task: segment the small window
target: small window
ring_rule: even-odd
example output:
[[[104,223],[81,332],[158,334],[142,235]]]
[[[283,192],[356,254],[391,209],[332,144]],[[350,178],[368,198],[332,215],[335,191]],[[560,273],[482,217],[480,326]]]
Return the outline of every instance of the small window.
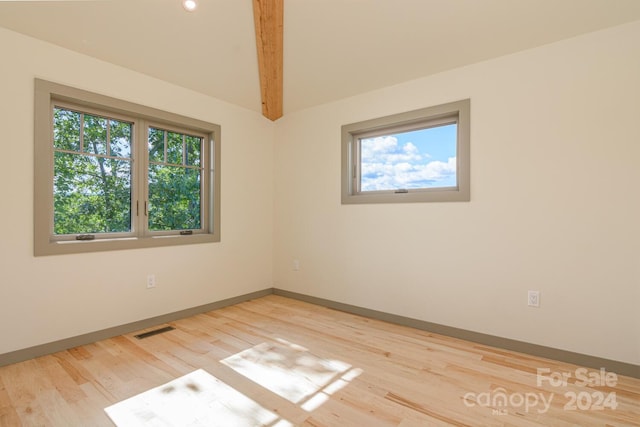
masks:
[[[44,255],[211,242],[220,240],[219,202],[220,152],[220,126],[36,79],[35,146],[35,255]]]
[[[342,126],[342,204],[363,203],[442,202],[470,200],[469,181],[469,99],[456,102]]]

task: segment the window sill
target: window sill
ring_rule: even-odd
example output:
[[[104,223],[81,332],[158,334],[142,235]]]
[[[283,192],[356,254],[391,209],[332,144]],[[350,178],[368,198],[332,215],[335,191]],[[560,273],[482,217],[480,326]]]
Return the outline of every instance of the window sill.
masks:
[[[35,247],[34,256],[40,256],[71,254],[118,250],[137,249],[171,246],[194,244],[211,243],[220,241],[220,236],[215,234],[194,234],[192,235],[172,235],[145,237],[128,237],[120,238],[100,239],[85,241],[57,241],[35,242]]]
[[[441,202],[470,202],[470,194],[468,190],[466,191],[449,187],[445,188],[421,189],[409,190],[406,192],[382,191],[372,192],[366,192],[354,194],[344,194],[341,200],[342,204],[366,204],[389,203],[418,203]]]

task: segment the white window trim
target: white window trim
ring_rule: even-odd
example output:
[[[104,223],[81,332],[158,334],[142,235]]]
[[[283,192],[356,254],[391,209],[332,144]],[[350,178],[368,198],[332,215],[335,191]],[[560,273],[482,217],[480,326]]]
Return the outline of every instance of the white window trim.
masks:
[[[145,248],[200,243],[219,242],[221,238],[220,229],[220,171],[221,129],[219,125],[144,106],[44,80],[35,79],[34,146],[34,256]],[[191,130],[205,135],[212,146],[209,156],[209,169],[202,172],[209,175],[207,191],[209,204],[202,219],[204,232],[187,235],[174,234],[168,235],[154,234],[98,239],[87,241],[60,241],[53,238],[53,154],[53,109],[54,101],[125,116],[133,116],[147,122],[174,128]]]
[[[342,204],[444,202],[455,202],[470,201],[470,99],[445,104],[354,123],[342,126],[341,171],[341,198]],[[367,191],[359,192],[357,187],[360,180],[359,139],[408,131],[428,127],[441,125],[448,123],[457,123],[457,142],[456,167],[457,185],[453,187],[442,187],[415,189],[399,192],[393,190],[385,191]]]

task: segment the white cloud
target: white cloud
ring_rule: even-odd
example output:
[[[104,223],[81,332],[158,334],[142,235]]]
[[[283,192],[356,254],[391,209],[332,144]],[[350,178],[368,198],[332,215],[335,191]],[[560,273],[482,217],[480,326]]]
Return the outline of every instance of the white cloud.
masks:
[[[397,138],[390,136],[386,136],[367,139],[363,140],[361,145],[362,151],[362,159],[366,158],[368,162],[374,162],[391,163],[417,161],[422,159],[422,155],[420,154],[418,149],[413,143],[409,142],[399,147]]]
[[[397,139],[393,135],[362,140],[362,151],[361,155],[362,163],[362,191],[400,189],[423,188],[454,185],[456,169],[456,157],[450,157],[447,161],[435,160],[429,161],[430,155],[426,153],[421,153],[416,145],[410,142],[400,146]]]

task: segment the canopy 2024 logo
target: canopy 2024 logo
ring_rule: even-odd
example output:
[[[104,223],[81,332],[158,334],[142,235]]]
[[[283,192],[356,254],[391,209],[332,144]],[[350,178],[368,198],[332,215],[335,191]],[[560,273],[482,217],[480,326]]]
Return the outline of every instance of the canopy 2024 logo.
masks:
[[[603,368],[598,371],[590,371],[585,368],[578,368],[573,373],[567,372],[555,372],[548,368],[537,368],[536,386],[544,389],[561,387],[580,388],[576,390],[568,390],[563,394],[567,402],[562,409],[569,411],[582,410],[602,410],[609,409],[613,410],[617,409],[616,392],[605,393],[592,388],[601,387],[615,387],[618,379],[616,373],[608,372]],[[527,412],[534,411],[540,414],[547,413],[556,395],[554,392],[519,392],[509,393],[502,386],[490,391],[478,393],[469,392],[464,395],[463,400],[465,406],[472,407],[477,406],[491,408],[494,415],[506,415],[509,409]]]

